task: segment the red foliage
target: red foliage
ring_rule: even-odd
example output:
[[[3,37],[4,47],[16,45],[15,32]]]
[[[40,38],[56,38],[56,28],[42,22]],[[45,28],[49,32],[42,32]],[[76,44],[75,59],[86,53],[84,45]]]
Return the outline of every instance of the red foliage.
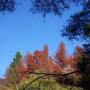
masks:
[[[35,50],[33,54],[29,53],[27,53],[25,58],[23,59],[25,60],[20,60],[20,61],[17,66],[18,67],[16,67],[19,78],[19,80],[22,80],[26,73],[27,71],[30,75],[30,73],[34,73],[36,69],[37,70],[39,69],[43,70],[44,73],[63,73],[61,72],[65,73],[68,72],[73,71],[75,70],[75,66],[76,66],[78,60],[75,55],[69,56],[66,55],[65,46],[63,42],[61,42],[61,44],[59,46],[55,56],[53,59],[49,57],[48,52],[48,47],[49,46],[45,45],[43,50],[41,51]],[[75,52],[80,52],[83,50],[79,47],[77,47]]]
[[[27,72],[34,72],[34,71],[36,68],[35,60],[34,59],[33,55],[32,55],[29,53],[28,52],[25,59],[26,63]]]
[[[19,61],[15,68],[17,75],[18,82],[24,78],[24,73],[26,70],[23,60],[22,59],[20,60]]]
[[[56,53],[55,58],[56,59],[58,64],[60,64],[60,66],[64,67],[66,60],[66,55],[65,46],[63,42],[61,42]]]
[[[78,46],[75,48],[75,50],[74,55],[78,55],[83,54],[84,49]]]

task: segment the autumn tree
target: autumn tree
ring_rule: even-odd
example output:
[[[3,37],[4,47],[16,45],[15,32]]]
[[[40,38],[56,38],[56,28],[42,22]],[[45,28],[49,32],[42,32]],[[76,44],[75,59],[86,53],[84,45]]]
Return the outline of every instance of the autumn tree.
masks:
[[[36,71],[38,70],[44,73],[54,73],[59,71],[60,70],[60,66],[55,65],[53,62],[54,59],[50,58],[48,54],[48,47],[49,46],[45,45],[42,51],[36,50],[32,53],[27,53],[25,57],[19,60],[17,64],[16,62],[15,69],[19,77],[21,76],[23,78],[26,74],[29,75],[32,73],[38,72]]]
[[[70,68],[68,69],[72,71],[69,72],[73,72],[71,74],[67,75],[64,79],[60,78],[57,78],[58,82],[62,84],[72,86],[73,87],[74,86],[82,88],[85,90],[89,90],[90,89],[89,85],[90,87],[90,82],[89,84],[90,80],[90,76],[89,78],[90,74],[90,69],[89,71],[90,65],[90,55],[88,51],[87,53],[87,50],[84,48],[82,48],[78,46],[75,48],[75,51],[73,55],[74,56],[69,57],[69,60],[67,64]],[[88,50],[89,52],[89,49],[90,47],[85,45],[86,48],[87,46]]]
[[[66,54],[65,46],[63,42],[62,41],[58,48],[56,53],[55,57],[49,57],[48,52],[48,48],[46,44],[42,50],[36,50],[32,53],[27,53],[23,58],[20,53],[21,52],[17,52],[15,58],[14,56],[14,60],[11,64],[9,68],[7,69],[6,73],[6,77],[5,79],[9,85],[13,85],[11,86],[16,89],[16,88],[20,88],[20,90],[24,90],[32,88],[41,88],[41,86],[39,86],[39,84],[43,86],[44,84],[45,86],[47,82],[48,84],[47,88],[48,87],[52,88],[54,87],[49,85],[54,85],[53,81],[54,82],[56,83],[55,85],[59,84],[58,85],[58,87],[62,85],[63,85],[68,88],[69,86],[73,86],[82,87],[79,85],[83,85],[79,82],[81,82],[81,79],[83,80],[82,81],[86,79],[82,78],[79,78],[84,76],[82,75],[84,74],[78,73],[81,72],[81,67],[80,69],[79,65],[83,66],[80,60],[83,54],[83,49],[79,47],[76,47],[75,52],[74,54],[69,56],[67,55]],[[77,56],[80,55],[80,54],[82,53],[82,55],[81,56]],[[89,68],[88,66],[88,70],[89,72]],[[55,90],[55,88],[53,89]],[[80,86],[77,86],[78,85]]]
[[[22,88],[23,86],[23,90],[26,90],[27,88],[31,88],[33,86],[34,83],[36,83],[36,87],[35,84],[34,87],[38,88],[38,84],[40,82],[42,85],[46,83],[47,82],[50,86],[49,81],[50,81],[50,83],[54,79],[50,80],[48,80],[51,78],[48,78],[48,76],[49,74],[54,75],[52,74],[58,73],[58,70],[59,72],[61,68],[59,67],[61,66],[58,66],[52,62],[54,61],[49,57],[48,52],[48,47],[46,44],[43,49],[44,50],[38,51],[40,50],[36,50],[31,54],[32,53],[27,53],[25,57],[22,59],[21,60],[18,64],[19,65],[16,65],[17,70],[16,70],[18,74],[19,79],[19,83],[20,82],[27,80],[27,84],[25,84],[24,82],[25,87],[24,88],[23,84],[19,85],[19,88]],[[29,87],[30,85],[28,83],[32,82],[33,80],[35,77],[38,78],[42,76],[44,75],[42,74],[46,74],[47,77],[45,81],[45,78],[44,80],[42,79],[39,81],[38,80],[36,81],[31,84],[31,86],[31,87]],[[29,81],[26,79],[30,79]],[[30,81],[31,79],[32,81]],[[38,83],[36,82],[38,81]]]
[[[66,56],[65,46],[63,42],[61,42],[58,48],[56,53],[55,58],[57,61],[57,63],[61,64],[59,65],[63,67],[65,66]]]
[[[25,74],[26,70],[24,61],[21,59],[20,59],[18,63],[15,67],[15,70],[17,75],[16,79],[17,77],[17,83],[21,83],[19,82],[25,78]]]

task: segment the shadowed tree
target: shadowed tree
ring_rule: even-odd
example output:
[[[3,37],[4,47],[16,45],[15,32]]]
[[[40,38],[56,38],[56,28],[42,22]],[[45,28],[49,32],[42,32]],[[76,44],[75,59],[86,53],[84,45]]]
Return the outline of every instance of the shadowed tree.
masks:
[[[81,55],[82,57],[79,56],[79,58],[78,56],[79,60],[77,64],[77,68],[80,73],[79,73],[81,76],[80,83],[81,87],[82,87],[86,90],[90,90],[90,45],[86,45],[85,43],[84,48],[84,52],[82,53],[81,51],[79,55]]]
[[[75,39],[78,40],[83,40],[88,42],[89,41],[90,43],[90,1],[89,1],[86,3],[85,4],[83,8],[80,12],[76,13],[75,14],[71,16],[70,20],[68,20],[68,22],[64,29],[62,31],[62,35],[67,37],[71,40]]]
[[[11,12],[15,10],[15,4],[16,4],[14,0],[0,0],[0,12],[4,12],[2,13],[7,12]]]
[[[63,67],[64,67],[66,58],[66,55],[65,46],[63,42],[61,42],[56,53],[55,58],[56,59],[58,64],[59,64]]]
[[[83,44],[84,47],[83,52],[83,54],[80,50],[80,48],[77,48],[77,52],[76,52],[78,56],[77,56],[79,60],[77,63],[77,70],[79,71],[78,75],[80,75],[79,82],[77,85],[81,87],[85,90],[89,90],[90,88],[90,68],[89,70],[90,66],[90,1],[88,0],[87,0],[88,2],[84,4],[84,5],[83,9],[79,12],[75,14],[72,16],[71,17],[71,18],[68,22],[68,23],[64,29],[63,28],[62,35],[68,37],[70,41],[71,40],[75,39],[78,40],[83,40],[88,44]]]
[[[62,15],[63,13],[63,11],[66,11],[64,10],[69,9],[72,3],[79,5],[79,4],[83,4],[87,2],[87,0],[32,0],[32,6],[31,10],[35,13],[37,13],[38,12],[43,14],[43,16],[45,16],[50,13],[54,14],[55,15]]]
[[[44,16],[45,16],[50,13],[56,15],[60,15],[58,16],[62,15],[65,10],[70,8],[72,3],[76,5],[80,5],[81,4],[83,9],[81,9],[81,11],[76,13],[71,16],[71,18],[66,22],[68,22],[67,24],[62,31],[62,36],[66,36],[67,37],[71,40],[76,39],[88,41],[89,40],[90,42],[90,0],[32,0],[32,6],[31,11],[35,13],[42,13],[43,15]]]

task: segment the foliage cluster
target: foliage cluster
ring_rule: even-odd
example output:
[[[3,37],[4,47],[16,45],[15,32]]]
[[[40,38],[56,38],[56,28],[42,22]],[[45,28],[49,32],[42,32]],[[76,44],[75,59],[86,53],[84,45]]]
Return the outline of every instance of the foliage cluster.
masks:
[[[30,53],[28,52],[25,57],[21,57],[23,56],[19,53],[21,52],[17,52],[15,57],[6,72],[5,79],[3,80],[4,82],[5,87],[11,88],[11,90],[38,90],[60,90],[58,89],[62,88],[62,90],[67,90],[73,87],[73,89],[72,90],[79,90],[79,88],[84,88],[85,90],[89,90],[90,74],[90,69],[89,71],[90,66],[89,59],[90,61],[90,56],[89,56],[86,58],[84,54],[85,54],[84,52],[85,50],[77,46],[74,53],[71,55],[67,55],[65,48],[65,46],[63,42],[61,42],[57,50],[56,54],[52,57],[49,56],[48,51],[48,47],[46,44],[43,49],[44,50],[38,51],[40,50],[36,50],[32,53]],[[86,65],[83,65],[84,64]]]

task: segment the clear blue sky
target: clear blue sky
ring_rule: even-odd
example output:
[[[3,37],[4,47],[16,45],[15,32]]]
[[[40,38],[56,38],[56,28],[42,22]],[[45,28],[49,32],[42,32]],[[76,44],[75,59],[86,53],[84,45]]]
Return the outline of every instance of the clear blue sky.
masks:
[[[24,55],[25,55],[26,51],[28,51],[32,52],[36,49],[37,49],[41,50],[46,43],[49,47],[49,53],[50,55],[54,54],[57,48],[58,44],[62,41],[64,42],[66,46],[66,50],[70,53],[73,52],[74,47],[79,44],[79,45],[82,43],[76,42],[73,45],[72,43],[68,41],[69,40],[60,36],[60,29],[62,29],[63,25],[65,25],[67,18],[68,20],[70,15],[79,9],[75,8],[75,7],[65,13],[64,14],[62,17],[48,16],[46,18],[44,23],[43,17],[39,14],[34,15],[29,12],[28,11],[28,4],[26,7],[26,3],[22,5],[23,4],[19,3],[18,2],[17,9],[14,13],[10,14],[8,14],[4,15],[0,14],[0,76],[4,75],[5,73],[6,68],[8,67],[12,60],[16,52],[19,51]]]

